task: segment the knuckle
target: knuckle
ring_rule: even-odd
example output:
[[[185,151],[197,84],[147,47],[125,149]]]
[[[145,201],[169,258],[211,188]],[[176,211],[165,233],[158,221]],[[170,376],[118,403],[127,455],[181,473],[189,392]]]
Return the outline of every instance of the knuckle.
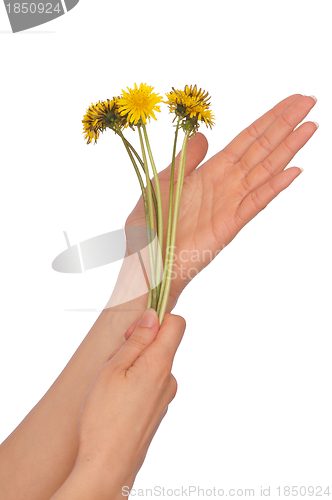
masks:
[[[251,198],[253,205],[254,206],[256,210],[260,211],[262,208],[260,200],[256,192],[252,192],[251,194]]]
[[[272,179],[269,184],[271,190],[275,197],[276,195],[277,197],[278,191],[275,189],[274,184]]]
[[[182,316],[178,315],[173,315],[173,316],[176,320],[180,328],[184,331],[186,327],[186,321]]]
[[[251,190],[252,189],[250,184],[247,178],[248,177],[243,177],[242,182],[242,186],[244,190],[244,192],[248,194]]]
[[[265,135],[264,135],[257,139],[259,145],[266,151],[269,153],[271,152],[271,144],[267,136]]]
[[[262,165],[263,169],[267,172],[270,177],[273,175],[273,166],[271,160],[268,158],[266,158],[262,163]]]
[[[233,216],[233,222],[234,226],[237,230],[238,231],[244,227],[250,219],[248,219],[248,214],[246,214],[245,210],[243,210],[242,206],[240,206]]]
[[[136,335],[131,336],[128,341],[128,344],[133,347],[139,349],[141,349],[145,348],[146,344],[146,340],[143,334],[137,333],[134,334]]]
[[[186,328],[186,320],[181,316],[179,316],[181,321],[183,330],[187,329]]]
[[[169,313],[165,313],[165,319],[163,324],[162,327],[167,328],[174,328],[179,329],[184,331],[186,327],[186,322],[184,318],[182,316]]]
[[[250,167],[245,158],[243,156],[239,162],[239,166],[243,173],[247,174],[250,170]]]
[[[171,400],[173,400],[175,398],[178,388],[178,383],[176,379],[173,375],[174,374],[170,374],[169,381],[169,387]]]
[[[235,225],[239,227],[243,227],[245,223],[245,220],[241,213],[241,206],[236,212],[233,217]]]
[[[247,129],[248,133],[253,139],[257,139],[259,136],[260,135],[255,124],[256,123],[252,123]]]
[[[285,140],[284,143],[286,148],[292,155],[294,154],[293,150],[289,144],[287,140]]]
[[[226,161],[231,164],[236,164],[238,161],[239,160],[238,155],[229,151],[226,148],[221,151]]]
[[[287,117],[287,114],[283,114],[281,117],[284,122],[289,128],[293,129],[293,128],[289,121]]]

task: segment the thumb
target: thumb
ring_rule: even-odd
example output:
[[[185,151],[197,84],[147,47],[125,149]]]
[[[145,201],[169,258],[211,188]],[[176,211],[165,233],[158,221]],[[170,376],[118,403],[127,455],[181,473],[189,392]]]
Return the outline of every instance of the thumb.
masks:
[[[146,310],[130,336],[126,343],[117,354],[117,362],[127,369],[132,366],[135,361],[141,354],[153,341],[156,337],[159,330],[159,319],[156,311],[152,308]]]
[[[208,149],[208,142],[206,138],[202,133],[198,132],[198,133],[190,138],[188,142],[187,151],[187,156],[185,170],[185,176],[189,175],[193,170],[195,170],[205,157]],[[169,180],[171,172],[171,165],[170,165],[159,173],[158,176],[160,180]],[[175,162],[175,180],[177,174],[181,152],[181,150],[177,156]]]

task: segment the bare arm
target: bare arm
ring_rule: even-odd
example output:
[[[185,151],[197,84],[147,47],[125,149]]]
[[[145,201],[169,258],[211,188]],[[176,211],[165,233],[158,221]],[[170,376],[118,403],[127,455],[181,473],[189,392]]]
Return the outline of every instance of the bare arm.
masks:
[[[199,272],[235,237],[238,232],[300,174],[300,169],[294,167],[284,170],[293,157],[306,143],[317,129],[314,122],[306,122],[296,128],[314,106],[315,99],[297,94],[284,99],[243,131],[224,149],[198,168],[207,151],[207,141],[201,133],[190,139],[176,245],[177,263],[181,270],[172,281],[168,312],[172,310],[179,296],[194,274]],[[141,269],[128,269],[125,262],[108,309],[104,310],[61,374],[41,400],[0,447],[0,497],[9,500],[47,500],[67,478],[74,465],[78,449],[77,418],[86,392],[100,367],[106,362],[110,353],[121,345],[124,330],[144,311],[147,299],[146,295],[125,304],[111,307],[115,302],[120,303],[127,290],[140,289],[139,277]],[[140,199],[127,221],[127,225],[145,225],[143,203]],[[168,196],[170,170],[169,166],[159,175],[164,201]],[[209,259],[204,258],[205,250],[211,250]]]
[[[143,296],[130,302],[105,309],[101,314],[62,372],[44,396],[0,447],[0,498],[6,500],[48,500],[68,477],[72,470],[77,456],[78,446],[77,418],[86,393],[100,367],[107,361],[111,353],[123,345],[123,335],[130,324],[145,311],[147,296]],[[118,280],[119,284],[108,305],[118,299],[121,293],[124,299],[127,287],[133,287],[133,275],[138,274],[134,268],[129,268],[126,259]]]

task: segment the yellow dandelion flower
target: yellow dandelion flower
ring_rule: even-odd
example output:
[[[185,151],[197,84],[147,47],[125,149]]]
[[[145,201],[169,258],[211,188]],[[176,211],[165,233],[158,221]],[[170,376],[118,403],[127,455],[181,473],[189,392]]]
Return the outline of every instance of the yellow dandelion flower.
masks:
[[[88,145],[93,139],[96,143],[99,136],[106,128],[110,128],[114,129],[116,123],[121,128],[124,126],[123,121],[118,112],[118,98],[113,98],[112,100],[100,101],[95,104],[91,104],[86,113],[82,121],[83,125],[83,132]]]
[[[180,117],[184,120],[183,125],[186,129],[192,127],[197,130],[199,126],[199,122],[204,121],[211,129],[214,124],[214,116],[210,110],[209,93],[197,88],[197,86],[190,86],[186,85],[184,90],[173,89],[170,93],[166,93],[167,99],[166,104],[169,106],[170,112],[174,112],[176,116]]]
[[[170,107],[171,111],[175,111],[178,105],[184,107],[189,108],[196,105],[200,103],[205,106],[210,106],[209,99],[209,94],[200,88],[198,91],[197,86],[190,86],[186,85],[184,90],[179,90],[172,87],[173,91],[165,95],[169,98],[167,103]]]
[[[128,123],[136,125],[141,119],[144,125],[151,117],[156,120],[155,111],[160,112],[160,107],[158,104],[162,102],[162,96],[151,91],[155,88],[142,83],[138,88],[136,82],[134,85],[134,89],[127,88],[128,92],[123,90],[118,102],[120,116],[125,116]]]

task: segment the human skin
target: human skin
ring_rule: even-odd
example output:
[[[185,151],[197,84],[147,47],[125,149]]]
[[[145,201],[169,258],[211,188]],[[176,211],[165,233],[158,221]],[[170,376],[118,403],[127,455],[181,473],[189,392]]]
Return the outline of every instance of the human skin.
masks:
[[[148,309],[138,323],[133,325],[134,331],[126,334],[128,340],[120,350],[112,355],[110,360],[100,368],[85,398],[78,420],[79,448],[75,465],[71,474],[51,500],[76,500],[104,500],[123,498],[121,489],[125,486],[130,489],[143,462],[150,443],[176,393],[177,383],[171,372],[174,356],[182,338],[185,328],[185,321],[181,317],[168,314],[160,328],[158,316],[153,309]]]
[[[207,153],[207,141],[201,133],[189,140],[185,176],[176,243],[177,266],[181,266],[181,272],[172,280],[168,312],[172,310],[182,292],[190,281],[189,268],[200,271],[212,260],[204,258],[204,251],[209,250],[212,256],[224,248],[249,221],[284,189],[288,187],[301,172],[299,168],[294,167],[284,170],[293,157],[306,143],[317,129],[316,123],[309,121],[294,129],[304,119],[315,104],[315,99],[297,94],[286,98],[244,130],[226,147],[198,168]],[[142,273],[130,259],[125,259],[114,291],[107,305],[65,368],[45,395],[0,447],[0,497],[9,500],[45,500],[50,498],[64,482],[73,469],[78,451],[77,418],[85,395],[99,369],[107,361],[109,353],[122,346],[124,333],[129,326],[146,309],[147,293],[121,305],[128,293],[142,286],[138,277]],[[159,174],[163,202],[165,227],[166,223],[170,170],[169,166]],[[127,220],[127,227],[145,224],[143,205],[141,198]],[[199,260],[185,261],[194,252],[200,256]],[[184,251],[186,259],[180,259]]]
[[[198,168],[196,167],[204,158],[208,147],[206,138],[200,132],[189,140],[185,175],[177,233],[175,256],[175,273],[172,281],[168,311],[172,309],[184,288],[194,276],[210,263],[212,259],[232,240],[245,225],[263,209],[283,190],[288,187],[301,172],[298,167],[285,168],[295,155],[306,143],[318,128],[315,122],[307,122],[294,129],[305,117],[316,103],[314,97],[297,94],[286,98],[240,133],[229,145]],[[162,194],[164,220],[167,221],[170,166],[158,175]],[[144,209],[141,199],[128,218],[127,226],[145,225]],[[164,224],[164,243],[166,240],[167,224]],[[179,161],[176,161],[175,178]]]

